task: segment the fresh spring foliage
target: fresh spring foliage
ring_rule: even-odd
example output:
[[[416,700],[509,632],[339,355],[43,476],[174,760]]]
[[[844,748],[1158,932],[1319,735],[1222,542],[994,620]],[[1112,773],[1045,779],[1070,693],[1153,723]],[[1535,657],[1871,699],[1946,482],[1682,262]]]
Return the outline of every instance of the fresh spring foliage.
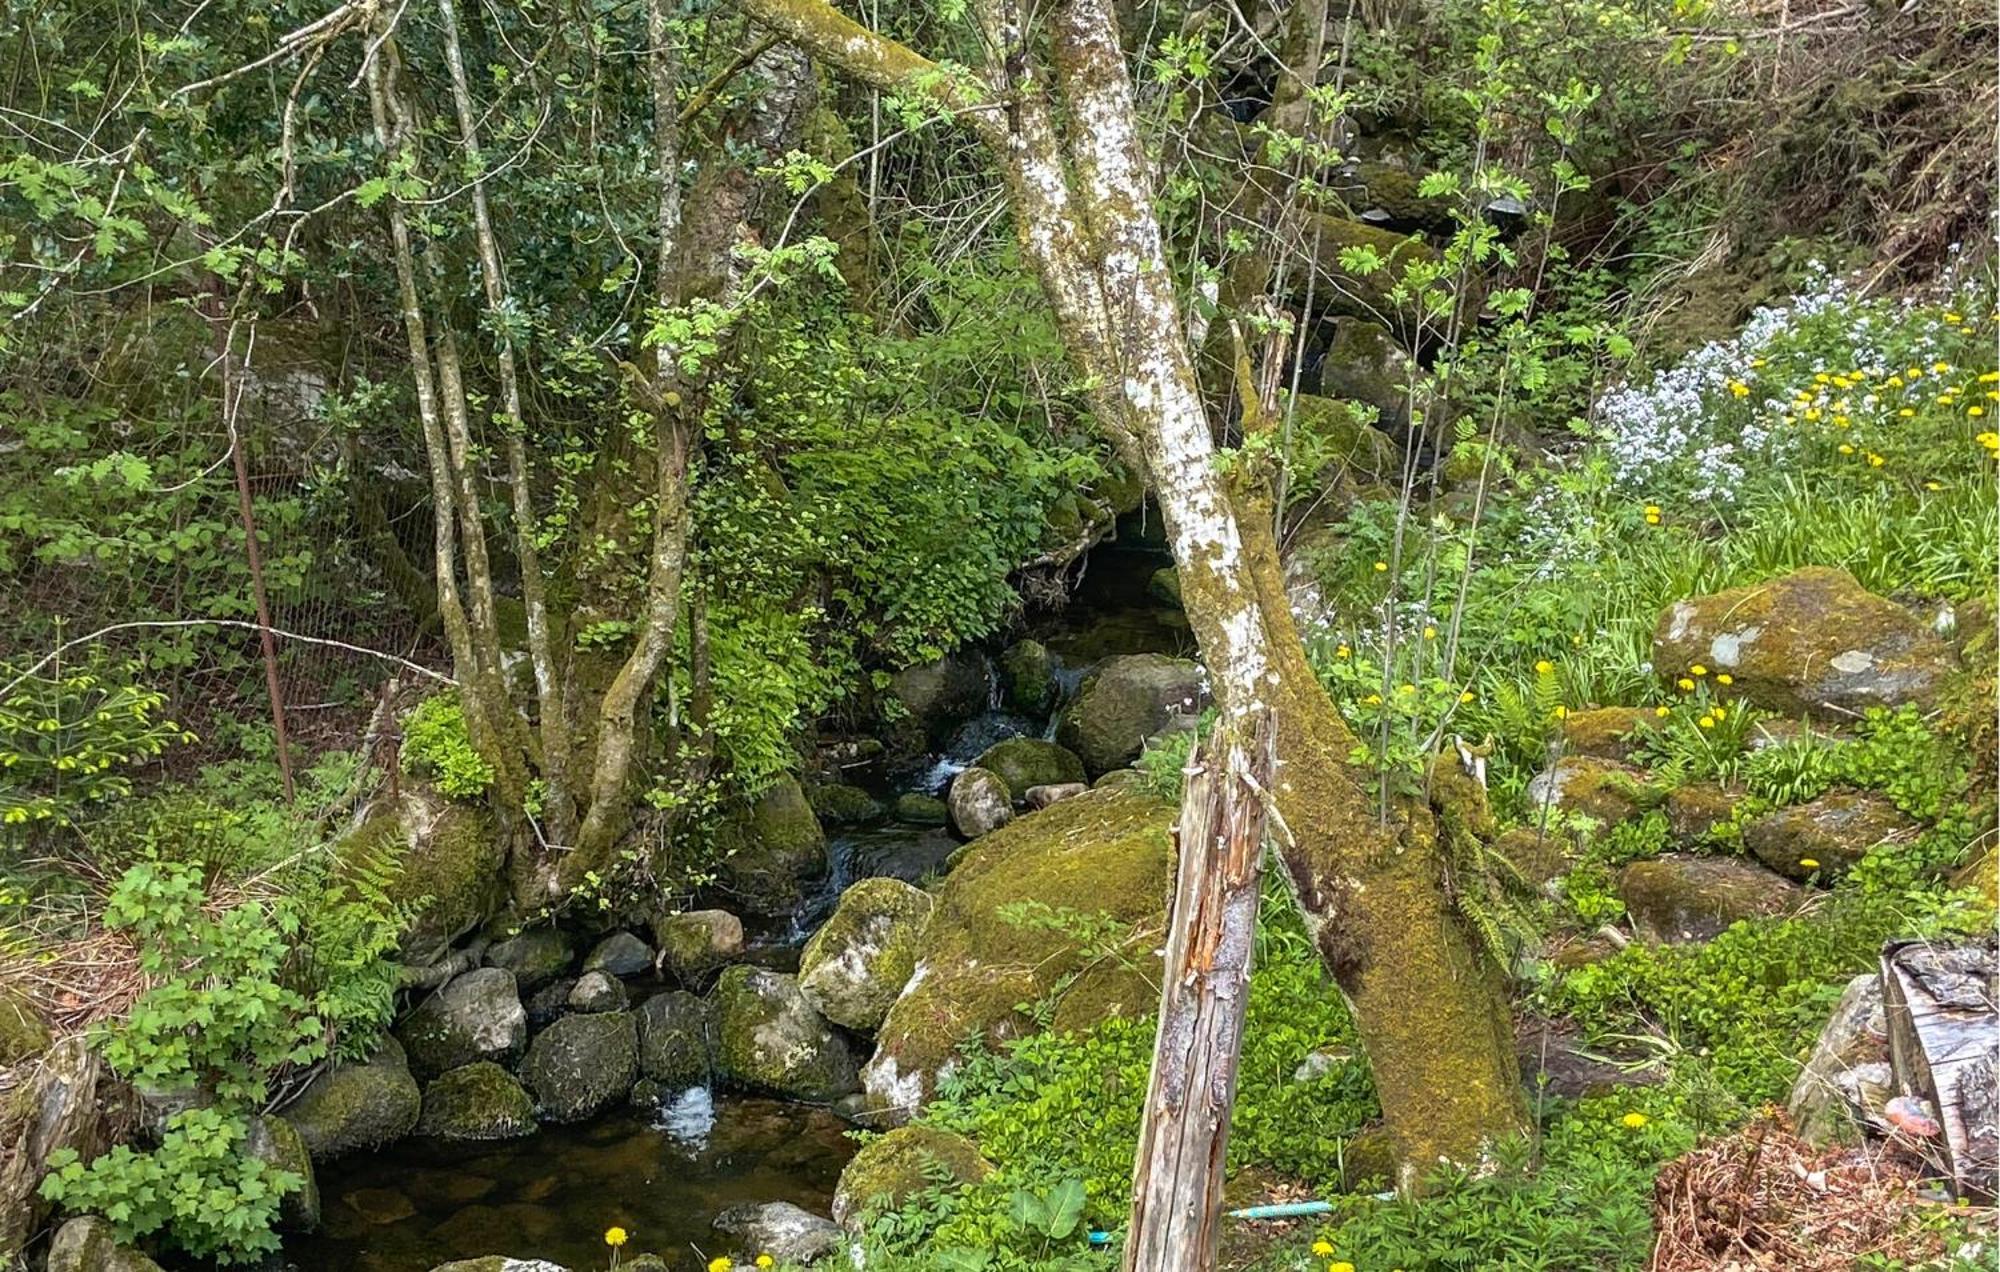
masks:
[[[492,765],[476,751],[469,739],[463,709],[455,695],[447,693],[426,698],[404,719],[401,761],[406,772],[427,777],[442,795],[455,799],[472,801],[484,794],[495,778]]]
[[[0,828],[42,823],[68,827],[88,809],[131,795],[132,769],[162,753],[172,742],[191,741],[193,736],[162,715],[166,696],[138,681],[135,667],[116,665],[100,653],[81,666],[26,675],[0,704]]]

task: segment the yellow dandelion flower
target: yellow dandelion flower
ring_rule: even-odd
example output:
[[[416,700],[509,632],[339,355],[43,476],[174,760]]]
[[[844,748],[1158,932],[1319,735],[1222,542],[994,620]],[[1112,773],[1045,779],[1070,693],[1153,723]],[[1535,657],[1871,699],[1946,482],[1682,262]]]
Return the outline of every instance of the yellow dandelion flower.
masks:
[[[1696,677],[1702,677],[1708,674],[1707,668],[1701,664],[1694,664],[1689,668],[1690,674]]]
[[[1327,1272],[1355,1272],[1355,1265],[1347,1261],[1337,1261],[1327,1265]]]
[[[1705,715],[1699,718],[1698,723],[1699,727],[1706,729],[1713,729],[1715,722],[1713,717]]]
[[[616,1248],[624,1246],[628,1240],[628,1232],[620,1226],[614,1226],[607,1229],[604,1234],[604,1240],[607,1245]]]
[[[754,1261],[756,1266],[761,1269],[769,1269],[775,1266],[775,1259],[768,1253],[760,1253]]]
[[[1826,373],[1816,373],[1813,377],[1813,382],[1817,384],[1824,385],[1828,383],[1831,377]]]
[[[1539,660],[1534,664],[1534,669],[1538,674],[1545,675],[1549,674],[1554,670],[1553,665],[1549,660]]]
[[[1853,454],[1855,449],[1852,445],[1843,443],[1838,448],[1838,452],[1843,455],[1849,455]]]
[[[1951,364],[1943,360],[1939,360],[1933,364],[1931,369],[1934,374],[1942,374],[1951,370]]]
[[[1818,860],[1810,857],[1801,857],[1798,863],[1800,867],[1808,869],[1814,869],[1818,868],[1820,864]]]
[[[1725,686],[1733,684],[1733,676],[1728,673],[1724,672],[1716,674],[1716,679],[1717,683]]]
[[[1963,316],[1955,312],[1948,312],[1943,315],[1944,321],[1948,324],[1957,325],[1964,321]]]
[[[1907,379],[1913,381],[1921,378],[1924,374],[1924,369],[1920,367],[1910,367],[1905,370],[1904,375]]]
[[[1415,692],[1415,686],[1409,682],[1398,686],[1398,692],[1404,694],[1410,694]]]
[[[1913,417],[1915,413],[1913,409],[1908,407],[1899,409],[1897,413],[1900,418],[1908,418]]]
[[[1567,710],[1566,706],[1558,704],[1553,710],[1553,715],[1555,719],[1560,720],[1565,719],[1567,715]]]
[[[1970,417],[1978,417],[1983,416],[1985,412],[1983,407],[1975,404],[1967,408],[1966,414]]]
[[[1380,694],[1370,694],[1363,700],[1366,705],[1379,705],[1382,701]]]
[[[1661,516],[1657,513],[1647,513],[1644,518],[1647,524],[1656,526],[1661,524]]]
[[[1336,657],[1339,659],[1348,659],[1351,655],[1351,650],[1348,645],[1342,644],[1336,648]]]
[[[1437,629],[1431,625],[1426,625],[1422,630],[1422,635],[1425,640],[1435,640],[1438,634]]]
[[[1885,387],[1890,388],[1899,388],[1903,387],[1904,381],[1900,376],[1891,376],[1885,382]]]
[[[733,1260],[726,1256],[719,1256],[709,1261],[707,1266],[708,1272],[731,1272],[734,1266]]]
[[[1867,461],[1870,466],[1878,468],[1883,466],[1885,460],[1883,456],[1876,453],[1870,452],[1867,456]]]
[[[1760,369],[1766,365],[1767,360],[1763,358],[1754,358],[1749,364],[1752,369]]]
[[[1649,504],[1644,506],[1643,511],[1649,515],[1659,515],[1662,508],[1658,505]]]
[[[1804,418],[1809,421],[1816,421],[1820,419],[1822,415],[1822,411],[1817,407],[1810,407],[1804,413]]]
[[[1657,717],[1664,718],[1670,715],[1670,708],[1664,705],[1660,705],[1655,708],[1654,713]]]
[[[1750,391],[1749,387],[1745,382],[1739,381],[1729,381],[1728,388],[1733,396],[1739,399],[1749,396]]]
[[[1474,700],[1475,696],[1470,690],[1460,692],[1459,699],[1459,703],[1470,703]]]
[[[1621,1121],[1624,1126],[1631,1129],[1640,1129],[1647,1125],[1650,1120],[1644,1113],[1633,1111],[1624,1115]]]
[[[1695,687],[1695,682],[1689,678],[1683,677],[1676,682],[1678,687],[1684,691],[1692,691]]]
[[[1330,1257],[1334,1252],[1333,1246],[1322,1238],[1312,1244],[1311,1251],[1316,1257]]]
[[[1996,383],[2000,383],[2000,371],[1982,373],[1978,378],[1978,382],[1986,384]]]
[[[1942,483],[1932,480],[1928,480],[1923,484],[1926,490],[1935,492],[1943,489]]]
[[[1373,565],[1374,572],[1386,572],[1388,569],[1388,565],[1385,561],[1377,560]]]
[[[2000,432],[1986,431],[1977,435],[1976,442],[1989,451],[2000,451]]]

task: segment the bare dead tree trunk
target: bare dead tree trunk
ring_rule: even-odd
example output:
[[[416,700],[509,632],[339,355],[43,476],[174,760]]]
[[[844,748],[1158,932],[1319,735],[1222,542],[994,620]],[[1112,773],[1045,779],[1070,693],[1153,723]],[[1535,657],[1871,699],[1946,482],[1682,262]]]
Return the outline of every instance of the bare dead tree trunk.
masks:
[[[1163,973],[1162,1003],[1134,1171],[1134,1191],[1123,1266],[1130,1272],[1208,1272],[1215,1264],[1230,1118],[1236,1087],[1260,896],[1259,877],[1274,760],[1275,724],[1265,710],[1213,734],[1190,762],[1182,799],[1177,878]]]

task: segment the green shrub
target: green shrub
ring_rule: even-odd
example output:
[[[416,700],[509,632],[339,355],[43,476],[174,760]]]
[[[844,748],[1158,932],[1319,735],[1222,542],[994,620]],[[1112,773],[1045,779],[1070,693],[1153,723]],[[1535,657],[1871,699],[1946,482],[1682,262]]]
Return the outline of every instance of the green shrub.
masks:
[[[472,800],[482,796],[496,778],[492,765],[476,751],[468,735],[463,709],[455,694],[445,693],[426,698],[405,718],[401,760],[405,772],[427,777],[441,794],[453,799]]]
[[[249,1128],[245,1115],[209,1108],[185,1111],[169,1118],[157,1148],[140,1152],[122,1144],[84,1164],[67,1148],[52,1153],[40,1194],[74,1213],[97,1214],[109,1221],[121,1242],[132,1243],[157,1235],[190,1254],[225,1264],[250,1262],[280,1250],[280,1241],[272,1229],[282,1199],[305,1184],[301,1175],[276,1168],[243,1151]]]
[[[166,696],[137,682],[137,666],[116,664],[98,651],[79,667],[24,676],[0,703],[0,825],[11,827],[40,823],[69,826],[88,809],[131,795],[131,769],[161,754],[171,742],[192,741],[194,736],[161,715]],[[4,666],[0,675],[14,679]]]

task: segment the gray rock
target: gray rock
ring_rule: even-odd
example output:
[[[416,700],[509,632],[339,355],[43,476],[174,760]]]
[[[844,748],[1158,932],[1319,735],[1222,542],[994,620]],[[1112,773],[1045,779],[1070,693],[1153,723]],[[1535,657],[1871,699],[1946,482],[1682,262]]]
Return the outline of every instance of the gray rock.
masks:
[[[414,1128],[420,1115],[421,1094],[400,1046],[388,1038],[367,1062],[338,1064],[318,1075],[282,1113],[298,1131],[312,1159],[318,1162],[360,1149],[374,1149],[403,1138]]]
[[[1062,800],[1084,794],[1091,788],[1088,784],[1080,782],[1038,785],[1028,788],[1026,792],[1026,802],[1031,809],[1039,810]]]
[[[526,1260],[503,1256],[485,1256],[471,1259],[453,1261],[433,1268],[430,1272],[570,1272],[565,1266],[543,1260]],[[628,1260],[621,1266],[632,1267],[632,1261]]]
[[[638,1074],[637,1024],[631,1012],[563,1016],[533,1040],[519,1072],[543,1119],[560,1122],[581,1121],[625,1098]]]
[[[455,978],[414,1008],[396,1033],[408,1055],[410,1068],[421,1077],[431,1077],[480,1059],[506,1064],[520,1055],[527,1042],[528,1022],[513,973],[498,967],[483,967]]]
[[[1765,866],[1801,882],[1815,875],[1824,880],[1838,877],[1882,840],[1913,834],[1918,827],[1881,796],[1853,791],[1832,791],[1806,804],[1785,808],[1756,819],[1744,828],[1743,843]]]
[[[0,1253],[23,1251],[49,1209],[37,1190],[52,1152],[66,1149],[89,1161],[110,1146],[109,1128],[99,1092],[110,1076],[87,1035],[78,1033],[57,1042],[24,1074],[25,1082],[8,1097],[5,1122],[12,1141],[0,1156]]]
[[[842,893],[835,910],[804,947],[799,964],[799,990],[832,1022],[857,1031],[875,1030],[914,971],[920,939],[933,907],[931,895],[899,879],[880,877],[860,881]]]
[[[989,701],[990,681],[986,659],[975,650],[960,650],[938,661],[904,669],[891,675],[888,693],[900,706],[901,716],[886,727],[892,746],[907,753],[921,751],[942,742],[958,723],[984,709]]]
[[[297,1174],[303,1181],[301,1186],[282,1197],[277,1227],[285,1231],[306,1232],[318,1227],[321,1215],[321,1203],[310,1154],[299,1131],[289,1122],[277,1115],[258,1115],[251,1118],[243,1149],[245,1156],[264,1162],[268,1167]]]
[[[1003,779],[988,770],[972,767],[962,771],[953,779],[947,801],[953,825],[959,833],[969,839],[975,839],[1008,823],[1013,817],[1012,792]]]
[[[1616,888],[1641,939],[1656,943],[1676,944],[1706,942],[1741,919],[1784,914],[1797,906],[1803,893],[1795,884],[1761,867],[1734,859],[1672,855],[1631,863],[1621,871]]]
[[[628,932],[620,931],[609,935],[598,943],[586,957],[582,966],[584,972],[603,971],[615,977],[637,976],[647,971],[653,966],[653,951],[645,942]]]
[[[568,996],[567,1005],[572,1010],[580,1012],[609,1012],[625,1010],[629,1004],[629,995],[623,983],[607,971],[593,970],[580,977]]]
[[[1157,654],[1116,655],[1100,661],[1084,679],[1058,726],[1055,740],[1078,756],[1091,777],[1131,764],[1140,753],[1144,739],[1160,730],[1172,715],[1198,711],[1204,700],[1201,669],[1193,662]]]
[[[533,1100],[519,1082],[497,1064],[481,1061],[450,1071],[430,1083],[424,1091],[422,1113],[416,1130],[419,1134],[449,1141],[472,1142],[502,1140],[532,1134],[536,1128]]]
[[[1889,1057],[1884,997],[1879,973],[1870,972],[1855,976],[1845,988],[1789,1095],[1787,1107],[1798,1135],[1812,1143],[1857,1138],[1857,1115],[1873,1111],[1867,1104],[1857,1109],[1850,1101],[1850,1087],[1857,1096],[1873,1082],[1850,1078],[1850,1072],[1860,1066],[1886,1065]]]
[[[520,994],[530,994],[560,977],[569,970],[575,959],[575,952],[567,936],[556,928],[544,926],[527,929],[490,947],[484,957],[488,965],[513,972]]]
[[[161,1272],[159,1265],[141,1253],[119,1244],[110,1223],[98,1216],[81,1216],[67,1221],[57,1232],[50,1246],[47,1258],[47,1272]]]
[[[1587,756],[1567,756],[1528,782],[1526,796],[1535,808],[1551,807],[1588,816],[1608,827],[1635,816],[1663,796],[1647,786],[1645,772],[1613,760]]]
[[[717,1013],[718,1071],[725,1078],[741,1086],[807,1101],[830,1102],[859,1088],[858,1063],[848,1043],[802,994],[795,976],[738,964],[724,971],[710,999]]]
[[[637,1012],[640,1071],[661,1086],[677,1089],[706,1082],[713,1067],[711,1040],[714,1032],[711,1005],[705,1000],[685,991],[657,994],[643,1002]]]
[[[714,1228],[741,1241],[741,1249],[751,1254],[767,1253],[781,1264],[800,1264],[815,1262],[837,1249],[842,1237],[841,1229],[830,1220],[787,1202],[731,1206],[716,1217]]]
[[[528,999],[525,1008],[531,1031],[542,1030],[568,1012],[568,999],[580,978],[564,976],[544,986]]]
[[[744,929],[739,917],[719,909],[704,909],[656,916],[651,923],[661,969],[687,985],[696,985],[725,964],[741,956],[744,946]]]

